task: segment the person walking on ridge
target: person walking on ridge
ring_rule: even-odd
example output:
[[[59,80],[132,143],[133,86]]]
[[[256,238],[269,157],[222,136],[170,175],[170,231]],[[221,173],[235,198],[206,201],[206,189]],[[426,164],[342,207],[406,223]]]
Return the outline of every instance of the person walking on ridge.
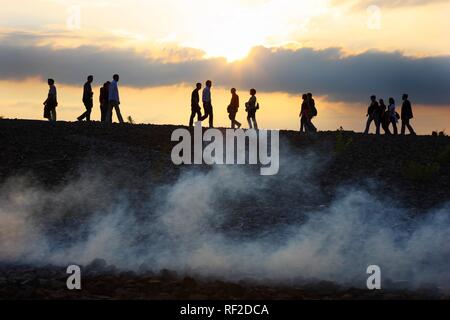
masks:
[[[227,109],[227,110],[229,114],[229,118],[231,121],[231,128],[234,129],[237,127],[238,129],[241,127],[241,123],[236,120],[236,115],[238,111],[239,107],[239,97],[236,93],[236,89],[232,87],[231,92],[232,95],[230,103]]]
[[[416,134],[413,128],[410,123],[410,121],[413,117],[413,113],[411,104],[409,100],[408,99],[408,94],[404,94],[402,98],[403,102],[401,112],[401,117],[402,123],[401,134],[404,135],[407,127],[411,135],[416,135]]]
[[[256,119],[256,112],[259,108],[259,103],[257,103],[256,92],[256,90],[252,88],[250,91],[251,96],[248,102],[245,104],[247,113],[247,118],[249,126],[250,129],[254,128],[254,129],[258,130],[258,125]]]
[[[200,119],[200,121],[203,121],[209,117],[209,127],[211,128],[215,127],[213,125],[213,110],[211,94],[212,81],[208,80],[207,82],[206,80],[206,85],[202,93],[202,99],[204,110],[204,114]]]
[[[197,115],[197,121],[201,121],[202,116],[201,113],[200,103],[199,92],[202,87],[202,83],[198,83],[197,82],[196,87],[192,92],[191,97],[191,114],[189,122],[189,126],[192,127],[195,116]]]
[[[54,122],[57,120],[56,107],[58,106],[57,97],[57,90],[56,88],[54,79],[48,79],[49,90],[47,98],[43,104],[44,104],[44,118],[46,118],[50,121]]]
[[[376,126],[376,134],[380,134],[380,108],[375,95],[372,95],[370,99],[371,99],[371,102],[367,110],[367,114],[366,115],[367,119],[366,126],[364,133],[364,134],[368,134],[369,132],[371,123],[374,121]]]
[[[106,117],[106,120],[111,123],[112,123],[112,115],[113,109],[115,109],[119,123],[124,123],[121,113],[119,105],[120,105],[120,100],[118,86],[119,78],[119,74],[114,74],[113,79],[109,87],[108,97],[109,95],[108,101],[109,99],[108,113]]]
[[[93,94],[92,85],[93,79],[94,79],[92,75],[87,76],[87,82],[84,84],[82,101],[86,109],[86,111],[76,119],[79,121],[81,121],[84,119],[89,122],[93,106]]]
[[[101,116],[101,122],[110,122],[112,121],[107,119],[107,118],[109,106],[109,87],[111,83],[110,81],[106,81],[100,89],[100,93],[99,97]],[[111,115],[112,117],[112,112]]]

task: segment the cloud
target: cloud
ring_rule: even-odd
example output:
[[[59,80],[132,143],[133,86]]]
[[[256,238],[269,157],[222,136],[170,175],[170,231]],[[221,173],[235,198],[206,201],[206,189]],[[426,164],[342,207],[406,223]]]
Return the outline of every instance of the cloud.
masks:
[[[356,8],[364,9],[372,5],[389,8],[408,7],[417,6],[428,5],[436,3],[443,3],[448,1],[446,0],[375,0],[377,1],[371,0],[332,0],[331,5],[350,5]]]
[[[430,104],[450,104],[449,88],[450,84],[450,57],[411,58],[397,52],[368,51],[357,55],[345,56],[339,48],[333,48],[322,50],[305,49],[293,50],[256,48],[244,63],[252,66],[246,78],[247,82],[252,82],[256,86],[264,88],[269,86],[274,90],[292,93],[305,91],[311,91],[321,95],[327,95],[332,99],[343,101],[360,101],[367,98],[370,93],[397,96],[403,92],[409,92],[419,103]]]
[[[326,95],[329,99],[350,102],[365,101],[369,95],[373,94],[398,96],[405,92],[409,93],[415,102],[423,104],[450,105],[450,56],[415,58],[409,57],[399,52],[368,51],[355,55],[346,56],[340,48],[333,48],[318,50],[304,48],[295,50],[258,47],[254,48],[246,59],[229,64],[222,58],[203,59],[189,53],[192,49],[184,48],[178,49],[178,55],[183,57],[183,49],[190,58],[179,62],[169,62],[149,57],[132,49],[111,49],[93,46],[58,49],[47,46],[26,45],[22,43],[15,44],[9,41],[0,43],[0,80],[22,80],[30,77],[55,78],[57,82],[75,85],[81,85],[87,74],[94,74],[98,82],[109,80],[113,73],[121,73],[122,85],[143,88],[188,83],[211,79],[219,86],[247,88],[254,87],[259,91],[274,92],[283,92],[295,94],[307,91],[313,92],[317,95]]]

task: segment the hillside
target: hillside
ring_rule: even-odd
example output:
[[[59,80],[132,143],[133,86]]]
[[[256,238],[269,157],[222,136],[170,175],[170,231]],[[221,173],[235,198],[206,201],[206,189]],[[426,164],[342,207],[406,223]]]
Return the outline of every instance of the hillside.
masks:
[[[80,174],[80,169],[107,170],[108,166],[114,165],[114,176],[126,175],[131,187],[134,188],[141,183],[171,181],[177,177],[184,168],[172,165],[170,155],[172,148],[176,143],[170,141],[171,135],[176,126],[150,125],[123,125],[103,126],[99,123],[72,123],[60,122],[53,124],[41,121],[9,120],[0,120],[0,140],[2,147],[2,154],[0,158],[0,176],[2,180],[15,175],[30,174],[50,188]],[[326,192],[333,189],[338,185],[371,179],[384,184],[383,190],[412,207],[430,207],[450,197],[450,182],[449,159],[450,137],[411,136],[367,136],[350,132],[322,132],[312,136],[301,135],[292,131],[282,131],[280,136],[281,162],[285,153],[291,159],[312,151],[321,156],[320,161],[327,162],[320,175],[320,188]],[[209,170],[209,166],[204,165],[202,169]],[[287,167],[281,165],[281,172]],[[288,166],[296,166],[291,161]]]
[[[259,176],[258,166],[173,166],[170,155],[175,142],[170,142],[175,125],[119,125],[105,126],[99,123],[76,123],[15,120],[0,120],[0,230],[5,230],[0,247],[0,297],[37,298],[83,298],[207,299],[241,298],[250,299],[385,298],[389,299],[422,297],[444,298],[440,280],[447,276],[448,206],[450,195],[450,137],[367,136],[350,132],[322,132],[309,136],[290,131],[280,132],[280,170],[277,176]],[[87,280],[84,292],[72,294],[64,290],[65,265],[75,263],[86,267]],[[363,290],[366,266],[378,259],[386,271],[386,290],[376,293]],[[422,269],[407,268],[421,263]]]

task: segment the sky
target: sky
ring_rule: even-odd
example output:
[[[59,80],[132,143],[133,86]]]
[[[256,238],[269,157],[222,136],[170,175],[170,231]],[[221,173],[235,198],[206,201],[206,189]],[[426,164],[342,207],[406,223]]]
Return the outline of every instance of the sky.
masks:
[[[302,93],[312,92],[316,97],[319,114],[315,121],[320,130],[345,129],[359,131],[363,129],[369,96],[374,94],[386,100],[392,96],[399,104],[402,93],[409,93],[415,113],[413,124],[419,133],[428,134],[435,130],[450,130],[450,32],[450,1],[393,0],[309,0],[303,1],[269,0],[167,0],[163,1],[143,0],[18,0],[14,2],[2,1],[0,15],[0,116],[7,118],[42,119],[42,103],[48,91],[46,78],[55,78],[59,97],[58,118],[72,122],[84,109],[81,101],[82,87],[87,75],[94,74],[94,120],[99,118],[98,94],[100,86],[118,72],[121,76],[120,85],[123,115],[132,117],[137,123],[156,123],[187,124],[190,112],[190,94],[196,82],[213,81],[213,102],[216,125],[229,125],[226,110],[230,97],[229,88],[236,87],[242,103],[249,98],[248,90],[254,86],[261,107],[257,115],[261,127],[298,130],[298,116]],[[245,122],[244,107],[236,118]]]

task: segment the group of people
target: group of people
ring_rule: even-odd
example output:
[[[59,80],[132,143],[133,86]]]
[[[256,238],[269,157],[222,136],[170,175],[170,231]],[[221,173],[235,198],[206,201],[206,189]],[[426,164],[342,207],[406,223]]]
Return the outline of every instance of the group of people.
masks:
[[[101,121],[103,122],[112,123],[113,110],[115,110],[119,122],[122,123],[124,122],[120,109],[120,101],[118,85],[119,79],[119,74],[114,74],[112,81],[106,81],[100,89],[99,99],[101,114]],[[49,90],[47,98],[44,103],[44,117],[50,121],[57,121],[56,112],[56,107],[58,106],[57,97],[57,92],[54,79],[48,79]],[[94,94],[92,88],[92,83],[94,79],[93,75],[89,75],[83,89],[82,101],[85,107],[86,111],[77,118],[78,121],[84,121],[82,120],[91,121],[91,114],[93,107],[93,100]]]
[[[203,121],[209,118],[209,127],[213,129],[213,110],[211,93],[212,81],[208,80],[205,84],[205,87],[202,92],[202,99],[204,114],[201,113],[200,100],[200,95],[199,93],[202,87],[202,83],[197,83],[195,88],[192,93],[191,98],[191,113],[189,122],[189,126],[192,127],[195,118],[197,115],[197,121]],[[250,97],[249,101],[245,103],[245,110],[247,113],[247,119],[250,129],[258,129],[258,125],[256,119],[256,111],[259,110],[259,104],[256,97],[256,90],[252,88],[250,91]],[[231,88],[231,101],[227,108],[227,110],[231,124],[231,129],[239,128],[243,125],[235,119],[240,106],[239,97],[235,88]]]
[[[124,122],[120,109],[120,99],[119,94],[118,83],[120,78],[118,74],[115,74],[111,82],[109,81],[105,82],[100,89],[99,99],[101,115],[101,121],[103,122],[112,123],[112,118],[113,110],[115,110],[119,122],[122,123]],[[82,101],[86,109],[84,113],[77,118],[78,121],[82,121],[86,118],[86,121],[90,121],[90,117],[93,106],[93,96],[92,83],[95,78],[91,75],[87,77],[87,81],[84,85]]]
[[[401,119],[401,135],[405,134],[407,127],[411,135],[416,134],[410,122],[413,117],[412,106],[406,93],[402,97],[403,102],[400,115],[396,110],[396,104],[394,98],[389,98],[388,107],[382,98],[378,100],[375,95],[371,96],[371,101],[367,111],[367,121],[364,133],[368,135],[371,124],[375,122],[375,131],[378,136],[382,127],[386,135],[398,134],[397,124]],[[124,122],[120,109],[120,101],[118,85],[119,75],[115,74],[112,80],[104,83],[100,90],[99,98],[102,122],[111,123],[114,109],[120,124]],[[203,114],[200,105],[200,91],[202,87],[202,83],[197,83],[191,95],[191,113],[188,126],[192,127],[196,116],[198,121],[203,121],[209,118],[209,127],[214,128],[211,88],[213,82],[208,79],[202,92]],[[300,113],[300,132],[317,132],[316,126],[312,123],[312,119],[317,116],[317,110],[312,93],[302,94],[302,101]],[[56,109],[58,105],[56,85],[54,79],[48,79],[49,90],[47,98],[44,103],[44,117],[51,121],[57,121]],[[94,94],[92,88],[93,76],[89,75],[83,89],[82,101],[86,110],[76,119],[80,121],[91,121]],[[259,129],[256,117],[256,113],[259,107],[256,95],[256,90],[252,88],[250,92],[250,98],[245,104],[249,128]],[[242,124],[236,119],[240,104],[236,88],[231,88],[231,100],[227,108],[232,129],[241,128]],[[392,123],[393,132],[389,129]]]
[[[202,87],[202,83],[197,83],[195,88],[192,93],[191,98],[191,113],[189,122],[189,126],[192,127],[195,118],[197,115],[197,121],[203,121],[209,117],[209,126],[213,128],[213,111],[211,93],[212,82],[208,80],[205,87],[202,92],[202,99],[204,111],[204,116],[201,112],[200,101],[200,97],[199,93]],[[315,105],[315,101],[312,94],[308,93],[303,95],[303,100],[300,113],[301,123],[300,132],[317,132],[317,129],[311,120],[317,115],[317,110]],[[249,92],[250,96],[249,100],[245,104],[245,110],[247,113],[247,119],[249,128],[258,130],[258,124],[256,118],[256,113],[260,107],[256,95],[256,91],[253,87]],[[242,125],[236,118],[240,106],[239,97],[236,88],[231,88],[231,100],[227,108],[232,129],[239,129]]]
[[[389,103],[386,107],[384,100],[380,98],[377,102],[377,98],[375,95],[371,96],[371,102],[367,111],[367,118],[366,127],[364,133],[368,135],[372,122],[375,122],[376,134],[380,135],[380,126],[384,131],[388,135],[392,134],[390,127],[392,123],[393,132],[394,136],[398,134],[398,129],[397,124],[400,119],[402,123],[401,128],[401,134],[404,135],[407,127],[411,135],[416,134],[410,122],[413,117],[412,106],[408,98],[408,94],[403,94],[402,99],[403,101],[400,115],[396,110],[396,104],[394,98],[389,98]]]

